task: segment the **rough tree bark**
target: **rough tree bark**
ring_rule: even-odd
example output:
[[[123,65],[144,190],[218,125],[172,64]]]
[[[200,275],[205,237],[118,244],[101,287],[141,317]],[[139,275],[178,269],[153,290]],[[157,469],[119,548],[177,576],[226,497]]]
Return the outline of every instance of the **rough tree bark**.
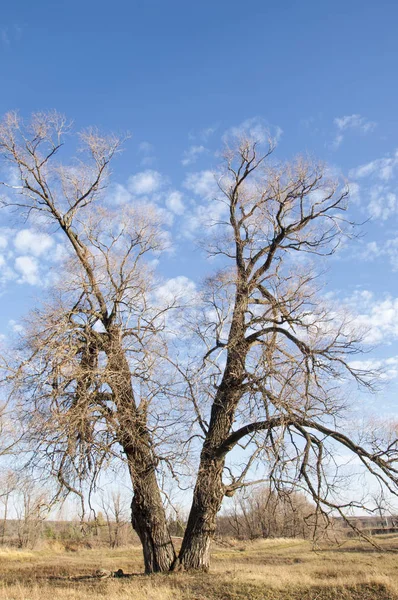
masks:
[[[241,389],[245,374],[245,360],[248,348],[244,338],[245,326],[245,313],[247,306],[247,294],[245,290],[245,281],[244,272],[239,272],[234,314],[232,320],[228,343],[230,350],[228,356],[223,378],[218,389],[212,408],[208,431],[201,454],[200,465],[194,492],[192,505],[177,564],[188,570],[197,570],[208,571],[210,564],[210,545],[216,529],[216,517],[221,505],[226,491],[222,479],[225,462],[225,454],[219,451],[222,444],[228,437],[234,420],[236,409],[242,394]]]
[[[111,328],[108,334],[108,343],[103,346],[108,357],[108,380],[117,410],[118,430],[119,441],[127,457],[130,476],[134,494],[131,506],[131,517],[132,525],[139,537],[142,544],[146,574],[170,570],[176,559],[174,547],[169,532],[166,517],[156,476],[156,458],[152,450],[151,436],[147,426],[145,408],[137,407],[132,386],[130,368],[121,341],[121,331],[117,328]]]

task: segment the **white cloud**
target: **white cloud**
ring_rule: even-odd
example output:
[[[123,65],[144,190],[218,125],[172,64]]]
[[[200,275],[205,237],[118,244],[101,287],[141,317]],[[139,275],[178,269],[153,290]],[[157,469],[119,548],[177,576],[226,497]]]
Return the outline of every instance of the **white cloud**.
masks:
[[[183,166],[187,166],[192,164],[196,162],[199,156],[205,152],[206,152],[206,148],[202,145],[194,146],[196,145],[189,147],[189,149],[185,151],[182,159],[181,162]]]
[[[360,187],[358,183],[354,182],[349,182],[347,185],[349,192],[350,203],[358,204],[360,200]]]
[[[351,361],[349,364],[350,368],[367,372],[378,372],[381,379],[384,380],[389,380],[394,379],[398,377],[398,356],[392,356],[392,357],[381,359],[372,359]]]
[[[52,262],[61,262],[65,260],[68,256],[69,255],[68,248],[68,247],[63,244],[57,243],[53,251],[51,253],[51,257],[50,257]]]
[[[185,188],[191,191],[197,196],[199,196],[201,202],[196,203],[185,219],[183,235],[190,237],[199,229],[206,229],[217,224],[224,220],[228,210],[226,203],[221,201],[222,197],[222,193],[218,186],[215,173],[209,170],[207,170],[188,174],[183,184]]]
[[[349,176],[354,179],[359,179],[369,177],[374,175],[377,178],[386,181],[390,180],[393,176],[398,165],[398,150],[396,150],[393,155],[377,159],[353,169],[350,169]]]
[[[7,247],[8,241],[6,236],[2,234],[0,234],[0,249],[5,249]]]
[[[217,125],[215,126],[210,126],[206,128],[204,128],[199,132],[199,136],[202,140],[206,141],[214,134],[218,127]]]
[[[192,237],[199,231],[208,233],[211,228],[218,225],[221,222],[225,222],[228,216],[228,206],[216,199],[213,200],[205,204],[197,204],[193,210],[189,212],[184,222],[184,226],[183,235],[188,238]]]
[[[335,136],[335,137],[332,144],[333,148],[336,149],[341,145],[344,139],[344,138],[343,134],[340,133]]]
[[[126,204],[132,202],[137,206],[137,202],[142,203],[147,207],[156,203],[156,211],[161,213],[164,219],[164,223],[170,226],[173,224],[174,216],[183,214],[185,207],[183,201],[183,194],[177,190],[169,189],[163,190],[156,192],[159,188],[164,186],[167,182],[163,179],[160,181],[157,177],[153,177],[153,171],[145,172],[145,177],[140,176],[144,174],[138,174],[140,179],[135,179],[131,186],[131,180],[138,176],[133,176],[129,181],[129,188],[121,184],[115,184],[111,187],[107,202],[114,204]],[[137,195],[142,197],[134,199],[133,193],[128,190],[132,188]],[[163,201],[166,208],[160,207]],[[150,198],[144,196],[149,194]]]
[[[336,117],[334,120],[334,124],[337,126],[338,132],[335,137],[332,145],[335,150],[340,146],[344,139],[343,131],[351,130],[355,130],[361,132],[362,134],[366,134],[374,130],[377,124],[373,122],[358,114],[353,114],[340,117]]]
[[[136,174],[130,177],[128,181],[128,188],[130,192],[136,195],[143,195],[152,194],[160,190],[163,186],[165,182],[163,176],[157,171],[151,170],[147,170]]]
[[[378,344],[382,342],[388,344],[397,339],[398,339],[398,299],[388,295],[381,299],[376,299],[373,293],[368,290],[355,292],[350,298],[347,298],[345,303],[351,310],[352,314],[356,314],[355,323],[365,332],[364,339],[364,344]]]
[[[146,141],[139,143],[139,151],[143,154],[147,155],[152,153],[154,148],[152,144]]]
[[[383,257],[387,257],[394,272],[398,271],[398,237],[395,237],[382,242],[373,241],[369,242],[363,247],[362,251],[358,253],[359,258],[365,260],[372,261],[377,258]]]
[[[165,201],[166,207],[174,213],[178,215],[182,215],[185,209],[184,204],[182,200],[183,196],[181,192],[177,191],[171,191],[166,197]]]
[[[202,129],[198,131],[193,131],[189,132],[188,137],[191,141],[199,140],[203,142],[207,142],[208,140],[215,132],[218,129],[219,125],[212,125],[214,126],[209,126]]]
[[[267,143],[270,138],[276,143],[278,143],[284,131],[278,126],[270,126],[262,117],[252,117],[254,118],[247,119],[240,124],[229,128],[225,133],[222,140],[227,143],[234,140],[239,139],[243,137],[247,137],[259,143]]]
[[[8,265],[3,255],[0,255],[0,285],[4,285],[13,280],[16,279],[16,275],[12,268]]]
[[[37,257],[48,251],[53,246],[53,239],[48,235],[44,233],[41,233],[31,229],[23,229],[16,234],[14,241],[14,245],[17,251],[25,254],[26,253],[32,254]]]
[[[375,159],[350,170],[348,175],[352,181],[350,188],[354,185],[358,186],[356,195],[354,199],[356,202],[359,197],[359,185],[353,180],[359,180],[361,183],[361,203],[368,213],[371,218],[383,221],[387,221],[398,214],[398,195],[396,191],[397,187],[398,163],[398,148],[393,153],[384,157]]]
[[[8,324],[14,333],[21,333],[24,331],[24,327],[21,324],[14,320],[9,320]]]
[[[167,209],[160,206],[156,206],[157,213],[161,219],[161,221],[164,225],[168,227],[172,227],[174,220],[175,215],[172,211]],[[170,232],[163,231],[163,235],[167,236],[169,241],[166,245],[168,248],[171,241],[171,236]],[[144,211],[148,208],[148,203],[144,204],[143,209]]]
[[[152,165],[155,161],[154,152],[154,148],[152,144],[146,141],[144,141],[140,143],[138,152],[142,155],[141,164],[141,165],[146,166]]]
[[[354,114],[349,116],[337,117],[333,120],[339,130],[342,131],[349,129],[359,129],[365,133],[372,131],[376,127],[376,123],[370,121],[358,114]]]
[[[204,171],[189,173],[184,181],[183,186],[187,189],[193,192],[193,193],[206,199],[209,199],[215,196],[219,193],[219,189],[217,183],[215,175],[212,171],[208,170],[204,170]]]
[[[380,255],[385,254],[389,258],[393,271],[398,271],[398,237],[388,240],[387,241]]]
[[[382,249],[376,241],[372,241],[367,243],[362,248],[358,254],[359,258],[366,260],[372,260],[382,254]]]
[[[109,191],[109,201],[113,204],[125,204],[131,201],[132,196],[128,189],[124,185],[116,183],[112,185]]]
[[[39,279],[38,275],[39,271],[39,267],[36,259],[30,256],[18,256],[15,261],[15,269],[20,273],[22,277],[17,281],[20,283],[27,283],[31,285],[35,285],[39,283]]]
[[[184,312],[180,310],[183,306],[192,308],[196,306],[199,296],[194,282],[186,276],[177,276],[166,281],[158,287],[154,295],[154,299],[157,306],[159,324],[168,324],[167,335],[171,337],[176,335],[180,339],[190,334],[184,322]]]
[[[196,296],[196,286],[194,282],[185,276],[178,276],[168,280],[156,290],[156,297],[161,303],[171,305],[175,303],[181,304],[182,303],[186,304],[191,302]]]
[[[369,193],[370,197],[370,201],[368,205],[368,210],[371,217],[380,219],[385,221],[397,212],[397,195],[382,186],[375,186],[371,188]]]

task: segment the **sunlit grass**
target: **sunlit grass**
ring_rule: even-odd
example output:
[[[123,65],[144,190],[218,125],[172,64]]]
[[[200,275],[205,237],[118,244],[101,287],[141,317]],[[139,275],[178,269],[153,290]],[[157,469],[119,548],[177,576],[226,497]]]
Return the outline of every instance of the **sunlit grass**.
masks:
[[[353,540],[340,547],[329,545],[314,553],[309,542],[297,539],[260,540],[255,542],[232,542],[230,546],[214,547],[212,569],[209,574],[174,573],[170,575],[144,576],[141,549],[137,547],[109,550],[103,548],[70,552],[61,551],[60,547],[49,547],[34,551],[17,550],[4,548],[0,550],[0,600],[56,600],[105,598],[109,600],[344,600],[398,600],[398,542],[398,538],[393,537],[379,541],[386,553]],[[127,573],[135,574],[132,578],[76,581],[70,578],[94,573],[99,568],[114,571],[121,568]]]

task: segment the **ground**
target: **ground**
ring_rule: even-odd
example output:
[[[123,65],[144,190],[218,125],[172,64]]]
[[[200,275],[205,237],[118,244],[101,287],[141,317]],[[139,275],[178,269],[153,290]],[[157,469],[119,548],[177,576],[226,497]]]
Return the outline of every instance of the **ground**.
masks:
[[[383,551],[353,540],[339,546],[329,544],[315,553],[308,541],[285,539],[234,543],[214,547],[211,573],[202,575],[182,573],[169,575],[143,576],[141,552],[138,547],[113,550],[101,549],[66,551],[59,545],[35,551],[8,549],[0,550],[0,600],[119,600],[366,600],[398,600],[398,537],[391,536],[378,539]],[[114,571],[120,568],[134,577],[122,579],[90,579],[74,580],[69,578],[92,574],[98,569]]]

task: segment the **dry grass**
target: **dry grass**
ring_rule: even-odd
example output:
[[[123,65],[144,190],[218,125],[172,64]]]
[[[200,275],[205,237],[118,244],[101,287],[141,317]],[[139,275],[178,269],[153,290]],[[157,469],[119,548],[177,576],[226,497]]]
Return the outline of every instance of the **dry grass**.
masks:
[[[250,543],[239,543],[229,547],[214,548],[212,573],[204,575],[178,573],[170,575],[146,577],[140,574],[143,570],[140,548],[116,550],[82,550],[78,552],[64,552],[59,545],[36,552],[0,549],[0,600],[91,600],[103,598],[109,600],[398,600],[398,538],[391,537],[380,542],[386,551],[379,551],[355,541],[347,542],[343,547],[329,546],[313,553],[309,543],[299,540],[266,540]],[[121,568],[128,573],[136,573],[135,577],[127,579],[69,581],[66,577],[92,574],[98,568],[113,570]]]

